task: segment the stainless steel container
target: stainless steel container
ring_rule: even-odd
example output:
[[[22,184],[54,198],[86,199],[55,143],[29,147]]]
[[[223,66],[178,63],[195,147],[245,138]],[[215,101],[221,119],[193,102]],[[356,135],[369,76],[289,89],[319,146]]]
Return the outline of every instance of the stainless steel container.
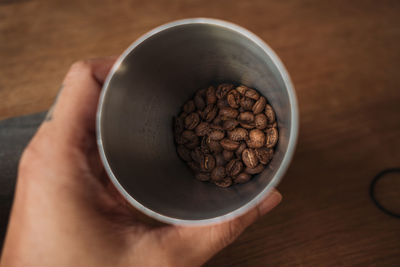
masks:
[[[242,27],[220,20],[198,18],[177,21],[161,26],[144,35],[131,45],[118,59],[108,76],[103,88],[98,109],[97,122],[97,135],[100,154],[106,170],[112,182],[129,203],[149,216],[167,223],[191,225],[219,222],[241,215],[259,203],[280,180],[288,167],[294,152],[298,131],[298,111],[295,93],[288,74],[283,65],[272,49],[256,36]],[[212,184],[197,181],[191,172],[176,154],[172,130],[172,118],[178,113],[181,106],[198,89],[219,81],[234,81],[257,89],[268,98],[277,115],[280,138],[274,158],[264,171],[245,184],[232,186],[228,188],[219,188]]]

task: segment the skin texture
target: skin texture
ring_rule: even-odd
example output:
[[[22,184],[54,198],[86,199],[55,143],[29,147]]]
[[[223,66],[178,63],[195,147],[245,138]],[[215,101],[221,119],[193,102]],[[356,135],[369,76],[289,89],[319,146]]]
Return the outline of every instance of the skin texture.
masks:
[[[168,225],[153,222],[128,206],[118,195],[108,181],[99,158],[95,137],[95,115],[102,83],[116,58],[106,58],[78,62],[73,64],[65,78],[59,97],[46,119],[24,152],[20,163],[15,197],[5,243],[2,254],[0,265],[5,267],[22,266],[163,266],[200,266],[220,250],[235,240],[244,229],[281,202],[281,195],[275,190],[254,209],[242,216],[231,221],[211,226],[191,227]]]

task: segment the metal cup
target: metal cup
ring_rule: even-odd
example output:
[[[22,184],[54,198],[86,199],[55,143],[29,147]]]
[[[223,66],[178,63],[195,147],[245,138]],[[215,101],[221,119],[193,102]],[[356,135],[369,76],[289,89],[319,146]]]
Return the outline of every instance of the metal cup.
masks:
[[[106,170],[112,182],[125,199],[135,207],[151,217],[167,223],[188,225],[220,222],[241,215],[259,203],[278,183],[288,167],[294,152],[298,131],[298,111],[295,93],[288,74],[280,60],[270,47],[252,33],[236,25],[220,20],[199,18],[176,21],[159,27],[142,36],[123,53],[112,68],[103,87],[97,114],[97,137],[100,154]],[[228,188],[220,188],[212,184],[198,181],[183,161],[178,158],[175,148],[172,127],[172,117],[177,115],[181,106],[200,88],[206,87],[211,82],[230,82],[240,83],[259,90],[270,102],[276,112],[279,132],[279,139],[274,157],[265,170],[245,184],[235,185]]]

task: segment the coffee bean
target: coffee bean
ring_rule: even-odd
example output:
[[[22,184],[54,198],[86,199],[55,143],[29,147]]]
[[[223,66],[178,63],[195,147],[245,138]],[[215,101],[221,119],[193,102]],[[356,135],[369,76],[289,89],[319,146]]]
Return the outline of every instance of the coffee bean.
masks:
[[[265,166],[264,165],[260,163],[261,164],[259,164],[255,167],[254,168],[246,167],[245,170],[246,173],[254,175],[255,174],[261,173],[265,168]]]
[[[200,147],[201,151],[205,154],[207,153],[211,153],[211,151],[209,147],[208,140],[209,139],[208,136],[203,136],[201,140]],[[219,146],[219,143],[218,144]],[[221,148],[222,150],[222,147]]]
[[[254,117],[255,118],[253,113],[251,112],[245,111],[247,112],[243,112],[239,114],[238,119],[239,122],[248,123],[250,123],[254,121]]]
[[[274,123],[270,124],[267,125],[267,128],[277,128],[277,122],[275,121]]]
[[[254,104],[254,100],[251,99],[247,97],[242,97],[240,101],[240,106],[245,110],[251,111]]]
[[[197,109],[202,110],[204,109],[206,105],[205,106],[205,102],[204,100],[201,96],[196,94],[196,95],[194,98],[195,107],[196,105]]]
[[[183,111],[187,113],[191,113],[195,111],[196,107],[195,108],[195,104],[193,100],[190,100],[186,102],[183,107]]]
[[[190,142],[185,143],[185,146],[190,149],[192,149],[196,148],[199,144],[200,142],[197,136],[196,137],[196,138],[189,141]]]
[[[182,159],[187,162],[191,161],[192,160],[191,158],[191,154],[190,150],[186,148],[186,147],[182,145],[178,145],[177,148],[177,152],[181,159]]]
[[[257,129],[265,129],[267,126],[267,117],[263,114],[257,114],[255,117],[254,122]]]
[[[210,174],[208,173],[204,173],[200,172],[196,174],[195,177],[197,180],[204,181],[209,181],[210,179]]]
[[[220,125],[222,122],[221,118],[218,116],[216,116],[212,122],[213,125]]]
[[[218,108],[214,105],[212,104],[208,104],[203,111],[202,115],[203,119],[207,122],[211,122],[216,116],[218,112]]]
[[[215,159],[212,155],[208,154],[207,154],[202,158],[201,165],[202,166],[200,166],[203,171],[208,172],[212,171],[215,168],[216,164]]]
[[[232,159],[231,162],[230,160],[226,166],[226,173],[231,176],[233,177],[239,174],[243,169],[243,165],[242,161],[241,161],[237,159]]]
[[[235,109],[239,108],[240,98],[241,98],[239,92],[236,90],[232,90],[228,93],[227,97],[227,101],[230,107],[235,108]]]
[[[216,120],[214,120],[210,127],[212,131],[213,130],[223,131],[221,132],[225,131],[224,130],[222,126],[218,124],[214,124],[214,121]]]
[[[254,122],[248,123],[246,123],[240,122],[240,126],[248,130],[255,128],[255,124]]]
[[[225,108],[221,108],[219,112],[219,115],[223,121],[224,120],[235,119],[238,115],[239,113],[237,109],[234,109],[230,107],[223,107]]]
[[[258,159],[254,150],[252,149],[246,148],[242,153],[242,160],[245,165],[250,168],[253,168],[257,166],[258,164]]]
[[[242,153],[247,147],[246,143],[242,142],[238,148],[235,152],[237,158],[241,159],[242,155]]]
[[[252,89],[249,88],[245,93],[245,96],[254,100],[258,100],[260,97],[260,96],[256,90]]]
[[[214,183],[218,186],[222,188],[224,188],[228,187],[232,185],[232,179],[230,177],[227,177],[223,178],[223,179],[219,181],[215,181]]]
[[[229,91],[233,88],[233,86],[232,84],[224,83],[225,84],[221,84],[217,87],[216,94],[217,98],[220,99],[226,96]]]
[[[230,131],[228,131],[228,138],[231,140],[235,141],[239,141],[246,140],[248,136],[248,133],[246,129],[242,128],[235,128],[234,130]]]
[[[193,139],[197,139],[197,137],[195,133],[193,132],[195,131],[188,130],[184,130],[182,133],[182,138],[189,142],[190,141],[195,140]]]
[[[240,94],[244,95],[245,93],[249,88],[243,85],[241,85],[235,88]]]
[[[198,136],[204,136],[208,134],[210,130],[210,126],[209,123],[205,122],[200,122],[202,123],[199,123],[195,129],[195,134]]]
[[[192,130],[199,124],[200,120],[200,118],[198,114],[196,113],[190,113],[185,119],[185,128],[191,130]]]
[[[183,135],[181,134],[175,134],[175,142],[180,145],[183,144],[188,143],[189,141],[181,136]]]
[[[252,110],[254,114],[258,114],[262,112],[264,109],[266,104],[266,100],[265,97],[261,96],[254,104],[252,108]]]
[[[229,105],[225,96],[224,98],[218,99],[217,103],[217,107],[220,109],[225,107],[229,107]]]
[[[271,124],[275,122],[275,113],[271,106],[267,104],[265,107],[265,114],[268,120],[268,124]]]
[[[224,140],[223,138],[220,142],[221,145],[224,149],[232,151],[236,150],[239,146],[239,142],[233,141],[226,138]]]
[[[209,134],[209,136],[211,140],[215,140],[218,141],[223,139],[225,135],[224,131],[218,130],[212,130]]]
[[[241,173],[235,177],[232,179],[234,179],[233,182],[236,183],[240,184],[241,183],[245,183],[250,180],[251,176],[250,174],[243,172]]]
[[[208,137],[207,139],[207,143],[209,148],[212,153],[220,153],[222,152],[223,148],[220,143],[219,141],[213,140],[212,140]]]
[[[225,166],[226,164],[226,160],[224,158],[223,154],[221,153],[215,155],[216,166]]]
[[[201,163],[203,160],[205,153],[200,149],[202,148],[196,147],[195,149],[190,152],[190,154],[191,160],[189,161],[193,161],[199,164],[201,164]]]
[[[277,144],[278,138],[278,132],[276,128],[269,128],[265,130],[266,136],[266,141],[265,143],[267,148],[272,148]]]
[[[230,161],[234,156],[234,152],[232,151],[227,150],[223,150],[222,154],[225,161]]]
[[[183,132],[184,128],[184,118],[180,116],[179,117],[175,117],[174,122],[174,133],[175,135],[180,134]]]
[[[260,148],[255,149],[256,155],[259,160],[259,162],[265,165],[269,163],[273,156],[273,149],[268,148],[264,147]]]
[[[214,87],[212,86],[211,86],[207,88],[206,95],[206,100],[207,104],[215,104],[217,102],[216,91]]]
[[[211,176],[210,174],[211,180],[215,181],[219,181],[223,179],[226,175],[226,172],[224,167],[222,166],[216,166],[211,172]]]
[[[224,130],[232,131],[230,130],[232,130],[240,123],[236,120],[231,119],[229,120],[224,121],[222,126]]]
[[[254,129],[249,132],[249,139],[247,142],[248,147],[253,148],[259,148],[265,145],[265,133],[258,129]]]

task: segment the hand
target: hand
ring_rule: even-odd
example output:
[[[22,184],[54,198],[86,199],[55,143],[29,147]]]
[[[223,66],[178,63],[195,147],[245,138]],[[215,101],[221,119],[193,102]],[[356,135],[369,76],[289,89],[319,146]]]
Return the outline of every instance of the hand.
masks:
[[[199,227],[188,227],[162,224],[155,226],[144,222],[115,196],[100,161],[95,138],[95,117],[101,86],[115,59],[107,58],[78,62],[73,65],[66,76],[57,101],[38,131],[24,152],[20,162],[16,193],[0,266],[86,266],[198,266],[204,263],[216,253],[236,239],[241,232],[258,218],[268,212],[281,201],[281,195],[275,190],[258,206],[244,215],[231,221],[216,225]]]

